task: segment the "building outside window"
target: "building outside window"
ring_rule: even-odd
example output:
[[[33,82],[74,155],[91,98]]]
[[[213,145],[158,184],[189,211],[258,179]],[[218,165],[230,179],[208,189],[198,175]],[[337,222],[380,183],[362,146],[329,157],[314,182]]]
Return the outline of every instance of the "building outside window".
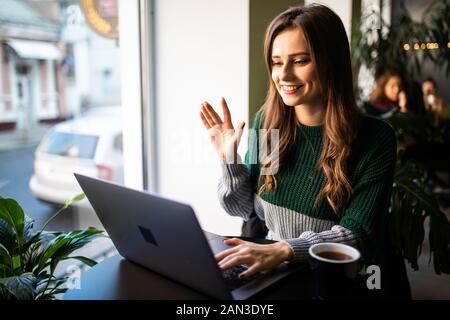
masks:
[[[0,7],[0,196],[17,200],[31,218],[35,220],[35,228],[39,228],[61,207],[65,200],[81,192],[72,172],[77,172],[118,182],[123,184],[123,164],[121,98],[121,75],[120,46],[118,28],[118,0],[2,0]],[[88,202],[84,202],[63,212],[48,225],[47,230],[66,231],[92,226],[104,229]],[[89,245],[83,255],[98,259],[114,250],[110,240],[102,239]]]

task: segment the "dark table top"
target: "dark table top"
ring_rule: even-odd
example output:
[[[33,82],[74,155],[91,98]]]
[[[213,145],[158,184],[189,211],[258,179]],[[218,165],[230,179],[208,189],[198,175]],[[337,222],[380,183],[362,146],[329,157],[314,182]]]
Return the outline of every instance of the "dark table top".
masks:
[[[81,278],[80,288],[68,290],[64,296],[64,300],[150,300],[154,299],[163,300],[177,300],[208,299],[210,298],[196,291],[140,266],[127,260],[119,255],[117,255],[103,261],[84,273]],[[304,299],[311,299],[311,275],[308,268],[303,269],[283,279],[252,297],[252,300],[281,300]]]

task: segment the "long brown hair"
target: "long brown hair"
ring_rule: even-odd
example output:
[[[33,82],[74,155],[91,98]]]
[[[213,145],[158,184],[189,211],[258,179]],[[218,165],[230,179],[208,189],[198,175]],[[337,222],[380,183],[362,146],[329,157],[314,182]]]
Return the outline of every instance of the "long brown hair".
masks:
[[[376,81],[376,85],[373,91],[370,95],[369,100],[370,102],[375,103],[379,101],[387,98],[385,95],[385,87],[388,81],[393,77],[398,77],[401,82],[403,88],[404,84],[404,81],[400,73],[395,70],[391,69],[389,69],[377,77]]]
[[[349,197],[352,190],[347,171],[347,163],[351,150],[351,145],[357,134],[361,115],[354,98],[352,74],[349,45],[345,30],[341,20],[332,10],[322,5],[310,5],[302,7],[293,7],[280,14],[271,22],[266,31],[264,47],[264,54],[270,85],[265,102],[261,108],[263,121],[262,128],[269,132],[273,129],[279,129],[279,160],[276,164],[281,168],[287,161],[295,141],[296,133],[296,117],[294,108],[286,106],[271,79],[272,65],[272,45],[276,36],[286,29],[297,28],[303,31],[320,83],[320,92],[326,105],[324,129],[323,146],[315,171],[322,169],[326,179],[325,185],[315,200],[316,206],[321,198],[325,197],[335,214],[339,215],[344,203]],[[274,175],[261,175],[259,179],[259,193],[271,190],[276,186],[276,180]],[[261,166],[270,166],[275,164],[272,158],[267,161],[262,161]]]

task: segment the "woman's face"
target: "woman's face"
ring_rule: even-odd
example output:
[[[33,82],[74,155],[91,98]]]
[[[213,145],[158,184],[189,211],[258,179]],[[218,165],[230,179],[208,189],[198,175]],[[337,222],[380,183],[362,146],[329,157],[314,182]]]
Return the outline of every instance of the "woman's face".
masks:
[[[316,102],[320,96],[319,83],[315,65],[311,58],[307,43],[302,30],[295,28],[291,28],[283,31],[275,37],[272,47],[272,79],[284,103],[289,106],[294,106]]]
[[[424,83],[423,81],[422,87],[423,95],[427,96],[428,95],[432,94],[436,94],[436,89],[433,82],[429,81],[425,81]]]
[[[384,88],[384,93],[387,99],[391,100],[392,101],[398,101],[399,99],[399,94],[401,91],[401,79],[397,76],[391,76],[387,82]]]

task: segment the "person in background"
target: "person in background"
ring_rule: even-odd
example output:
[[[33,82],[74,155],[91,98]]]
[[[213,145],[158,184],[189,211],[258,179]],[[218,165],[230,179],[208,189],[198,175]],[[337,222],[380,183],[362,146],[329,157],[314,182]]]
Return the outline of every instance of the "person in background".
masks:
[[[443,119],[445,114],[444,111],[444,103],[443,98],[437,95],[437,85],[435,81],[432,77],[427,77],[422,83],[422,90],[425,109],[426,111],[434,113],[438,116],[439,119]]]
[[[394,70],[387,70],[376,79],[376,86],[369,99],[370,105],[381,113],[393,113],[397,111],[404,112],[409,112],[407,97],[404,87],[404,82],[400,73]]]

